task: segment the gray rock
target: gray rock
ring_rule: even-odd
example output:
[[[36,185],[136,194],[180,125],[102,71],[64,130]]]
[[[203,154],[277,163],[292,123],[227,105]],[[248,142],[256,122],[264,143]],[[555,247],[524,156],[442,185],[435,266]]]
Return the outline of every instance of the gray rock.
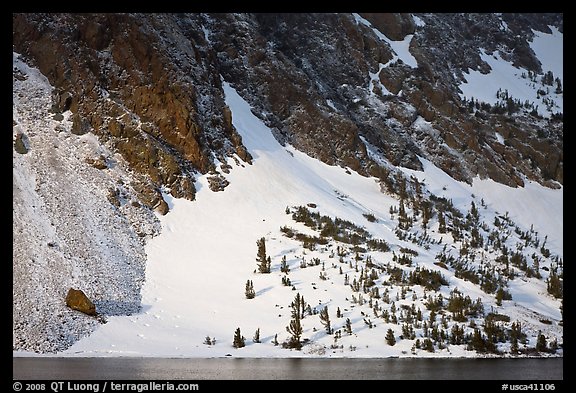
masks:
[[[22,133],[18,133],[14,141],[14,150],[20,154],[26,154],[29,150],[29,145],[27,137]]]

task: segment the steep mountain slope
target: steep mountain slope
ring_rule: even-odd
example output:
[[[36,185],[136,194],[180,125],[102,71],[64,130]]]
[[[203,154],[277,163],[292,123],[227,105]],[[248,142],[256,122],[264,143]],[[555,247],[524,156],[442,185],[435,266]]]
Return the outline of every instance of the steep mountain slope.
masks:
[[[460,241],[454,241],[451,234],[441,234],[437,217],[429,221],[427,236],[423,237],[422,218],[415,219],[414,226],[405,232],[398,230],[398,214],[389,214],[390,209],[399,207],[395,196],[382,194],[376,181],[317,161],[291,147],[284,148],[274,139],[270,130],[252,114],[249,105],[230,87],[225,85],[226,100],[232,110],[233,120],[255,162],[249,167],[238,166],[231,161],[230,184],[224,193],[211,193],[206,175],[199,178],[197,199],[193,202],[169,198],[172,212],[162,218],[162,234],[148,243],[147,281],[143,289],[143,313],[129,317],[115,317],[89,337],[72,346],[65,354],[73,356],[242,356],[475,356],[488,350],[468,350],[465,340],[450,342],[454,326],[462,327],[463,335],[474,334],[473,322],[482,327],[485,314],[509,318],[509,322],[497,322],[504,330],[519,322],[527,339],[519,348],[535,348],[539,331],[545,331],[547,342],[563,343],[559,301],[546,294],[545,279],[530,278],[517,266],[514,279],[508,279],[501,263],[495,261],[500,253],[493,244],[471,249],[463,259],[461,250],[470,242],[465,230]],[[541,222],[561,220],[562,193],[528,182],[526,190],[514,189],[489,181],[476,180],[472,187],[455,181],[427,161],[423,161],[425,171],[419,174],[431,188],[441,183],[447,190],[438,190],[438,195],[450,195],[463,212],[474,201],[478,204],[482,225],[496,231],[510,249],[515,249],[520,239],[514,232],[514,220],[520,220],[519,228],[528,228],[524,209],[531,210],[536,229]],[[313,231],[305,222],[294,222],[295,213],[307,210],[346,221],[337,225],[348,225],[345,231],[381,241],[370,246],[341,237],[337,240],[330,238],[326,223]],[[297,292],[311,308],[302,321],[304,340],[311,340],[301,351],[282,349],[282,344],[290,340],[286,329],[291,319],[290,305]],[[430,323],[433,311],[428,306],[431,298],[442,295],[448,301],[455,293],[483,303],[483,312],[458,319],[453,311],[436,309],[436,323]],[[495,294],[479,283],[469,282],[475,269],[496,269],[499,282],[512,297],[498,305]],[[398,278],[399,271],[405,277],[419,270],[439,271],[447,282],[433,290],[425,278],[415,286]],[[256,239],[265,237],[267,254],[271,257],[271,273],[258,273]],[[546,244],[553,253],[562,252],[561,228],[548,228],[551,241]],[[232,336],[237,327],[246,338],[246,346],[236,352],[232,347]],[[443,253],[469,265],[463,271],[441,263]],[[333,333],[328,335],[317,313],[328,307]],[[448,336],[444,339],[435,339],[430,351],[422,343],[438,329]],[[538,257],[545,278],[554,264],[553,259]],[[245,293],[247,279],[253,283],[255,297],[247,300]],[[494,218],[508,216],[506,225],[499,229],[491,224]],[[393,346],[386,343],[385,334],[390,327],[398,343]],[[497,342],[498,351],[509,354],[511,342]],[[481,209],[481,201],[494,194],[501,196]],[[306,239],[296,233],[319,236],[319,231],[325,235],[315,240]],[[521,253],[541,252],[529,244]],[[371,287],[363,275],[376,275]],[[407,337],[403,329],[410,329],[415,338]],[[290,271],[282,273],[282,258]],[[252,340],[258,329],[260,344]],[[346,319],[350,322],[351,334],[346,331]],[[380,247],[382,243],[389,245],[390,250]],[[415,347],[417,339],[423,347]]]
[[[107,324],[69,350],[85,353],[154,353],[191,356],[230,351],[227,339],[236,324],[256,329],[242,317],[255,306],[259,315],[268,315],[272,302],[283,308],[283,317],[266,318],[262,324],[283,340],[293,290],[281,287],[280,277],[253,275],[256,240],[264,235],[277,271],[282,254],[289,258],[296,289],[315,305],[349,307],[349,286],[332,279],[319,281],[320,273],[298,268],[303,254],[332,265],[336,248],[347,248],[346,263],[357,252],[358,273],[354,266],[342,273],[365,283],[371,258],[381,265],[375,285],[399,296],[403,285],[414,289],[414,307],[426,308],[420,284],[390,281],[399,267],[408,275],[416,265],[442,271],[450,285],[440,290],[447,300],[455,287],[484,302],[486,312],[475,317],[481,325],[499,290],[512,295],[501,308],[513,318],[504,328],[510,330],[515,318],[528,325],[527,347],[534,347],[540,329],[550,341],[561,342],[560,301],[550,295],[550,283],[562,284],[562,76],[561,63],[562,15],[438,14],[190,14],[132,15],[14,14],[13,23],[14,63],[14,349],[40,351],[60,351],[97,326],[95,321],[64,308],[61,298],[71,284],[87,288]],[[308,227],[293,222],[290,217],[311,202],[321,217],[341,218],[366,229],[371,237],[384,240],[391,250],[379,251],[320,235],[326,222]],[[410,352],[410,339],[388,352],[381,347],[388,321],[346,344],[372,348],[358,356]],[[322,326],[307,326],[307,337],[324,352],[333,336],[320,333]],[[363,310],[355,290],[355,308],[349,315],[356,332],[371,309]],[[250,278],[258,288],[255,300],[242,299],[243,286]],[[409,269],[395,260],[409,248],[417,252]],[[216,349],[197,350],[206,335],[217,335]],[[284,352],[253,347],[243,353],[285,356]],[[45,333],[32,337],[38,330],[30,320],[42,320]],[[555,52],[545,53],[542,42],[554,43]],[[467,219],[472,200],[480,213]],[[194,340],[184,345],[178,328]],[[163,235],[143,244],[158,231],[159,217]],[[323,286],[332,302],[316,295]],[[526,211],[539,212],[536,220],[527,219]],[[427,328],[414,326],[423,341]],[[458,316],[448,314],[450,330]],[[509,351],[509,336],[499,349]],[[146,283],[139,297],[146,262]],[[149,337],[162,337],[155,348]],[[313,251],[315,236],[323,242]],[[377,307],[372,320],[383,317]],[[112,317],[142,311],[133,317]],[[475,354],[460,347],[456,353]],[[442,340],[432,343],[441,352]],[[448,221],[441,235],[441,219]],[[198,321],[212,321],[199,328]],[[397,334],[401,325],[391,324]]]

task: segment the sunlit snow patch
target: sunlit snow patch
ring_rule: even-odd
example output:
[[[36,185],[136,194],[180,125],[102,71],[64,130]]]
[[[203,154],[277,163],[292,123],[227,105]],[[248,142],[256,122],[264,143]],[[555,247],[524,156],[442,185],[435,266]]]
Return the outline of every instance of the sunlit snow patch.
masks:
[[[554,77],[559,77],[563,82],[563,34],[555,26],[549,26],[553,34],[548,34],[534,30],[534,36],[533,40],[530,44],[530,46],[537,56],[541,63],[543,72],[545,72],[549,70],[553,72]]]
[[[528,102],[538,106],[538,112],[548,116],[552,113],[559,112],[563,112],[563,98],[562,94],[555,94],[554,89],[549,87],[544,86],[540,83],[541,75],[536,77],[536,82],[530,80],[528,71],[522,68],[518,68],[502,58],[498,52],[490,54],[481,49],[480,56],[490,66],[491,70],[488,74],[484,74],[479,71],[471,70],[464,75],[467,82],[462,83],[459,87],[462,92],[461,97],[469,100],[473,99],[493,105],[502,100],[497,97],[498,90],[503,91],[507,90],[510,97],[519,100],[521,104]],[[543,99],[551,99],[554,103],[548,111]],[[544,96],[540,96],[537,91],[543,89],[548,93]]]

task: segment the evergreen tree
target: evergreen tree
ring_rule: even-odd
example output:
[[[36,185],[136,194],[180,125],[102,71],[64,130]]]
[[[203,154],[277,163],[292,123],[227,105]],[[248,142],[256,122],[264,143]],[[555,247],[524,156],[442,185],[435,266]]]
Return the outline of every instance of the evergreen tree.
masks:
[[[478,328],[474,328],[474,330],[470,343],[471,347],[478,352],[485,352],[486,350],[486,342],[481,332]]]
[[[236,348],[240,348],[245,347],[245,339],[241,334],[240,328],[237,328],[234,335],[233,342],[233,347]]]
[[[461,345],[464,341],[464,328],[458,324],[454,324],[451,329],[450,342],[453,345]]]
[[[438,213],[439,229],[439,233],[446,233],[446,224],[444,216],[441,210]]]
[[[408,222],[409,220],[405,210],[404,201],[403,199],[400,199],[399,208],[399,213],[398,217],[399,225],[398,225],[400,229],[409,229],[409,225]]]
[[[253,287],[253,283],[251,280],[247,280],[245,287],[245,295],[247,299],[253,299],[255,296],[255,292]]]
[[[556,269],[553,269],[547,281],[547,290],[549,294],[550,294],[556,298],[560,298],[561,300],[563,297],[563,285],[562,281],[557,274],[555,270]]]
[[[554,339],[554,340],[550,342],[549,348],[549,352],[554,353],[558,350],[558,344],[556,339]]]
[[[510,341],[511,343],[510,349],[510,353],[515,355],[519,353],[519,350],[518,339],[512,336]]]
[[[322,324],[326,329],[327,334],[332,334],[332,330],[327,306],[326,306],[321,310],[320,315],[320,320]]]
[[[537,339],[536,348],[537,351],[542,352],[547,352],[547,346],[546,337],[543,335],[541,331],[539,331]]]
[[[422,345],[423,349],[424,349],[429,352],[434,352],[434,345],[431,339],[429,338],[425,338],[423,341]]]
[[[416,339],[415,343],[414,344],[414,345],[416,349],[420,349],[422,346],[420,339]]]
[[[291,336],[286,346],[289,348],[301,349],[302,345],[301,340],[301,336],[303,332],[301,321],[304,315],[304,305],[305,303],[303,298],[298,292],[294,300],[290,305],[292,318],[289,324],[286,328],[287,332],[292,335]]]
[[[562,89],[562,83],[560,79],[560,78],[557,77],[555,80],[557,86],[555,92],[557,94],[562,94],[563,90]]]
[[[336,314],[337,318],[341,318],[342,316],[342,314],[340,309],[338,306]]]
[[[472,218],[476,221],[478,221],[479,217],[479,214],[476,206],[474,202],[472,201],[471,203],[470,214]]]
[[[275,334],[274,339],[272,341],[273,345],[277,346],[279,344],[277,338],[277,334]]]
[[[515,341],[517,342],[523,339],[524,335],[521,329],[522,329],[521,324],[518,320],[517,322],[513,322],[511,326],[510,336],[511,342]]]
[[[500,287],[496,293],[496,305],[498,306],[502,306],[502,301],[504,297],[504,291],[502,287]]]
[[[264,273],[270,273],[271,269],[271,258],[269,255],[266,260],[265,270]]]
[[[393,330],[390,327],[387,331],[385,338],[387,343],[391,346],[395,345],[396,341]]]
[[[283,255],[281,262],[281,266],[280,269],[282,273],[284,273],[288,274],[290,270],[290,269],[288,266],[286,258],[286,255]]]
[[[554,82],[554,76],[552,71],[547,71],[543,76],[541,80],[544,85],[552,86]]]
[[[263,237],[257,240],[257,258],[256,258],[258,265],[258,269],[260,273],[270,273],[271,263],[271,259],[266,254],[266,249],[265,238]]]
[[[429,221],[433,214],[431,204],[428,200],[427,200],[422,203],[422,220],[423,228],[426,229]]]
[[[347,318],[345,324],[345,331],[350,335],[352,335],[352,331],[351,322],[349,318]]]
[[[262,342],[260,340],[260,330],[258,327],[253,337],[253,341],[254,343],[258,343]]]

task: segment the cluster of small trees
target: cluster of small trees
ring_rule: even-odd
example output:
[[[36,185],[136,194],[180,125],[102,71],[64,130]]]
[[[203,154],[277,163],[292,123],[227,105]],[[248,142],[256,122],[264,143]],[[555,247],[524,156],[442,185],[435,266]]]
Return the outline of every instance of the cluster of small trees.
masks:
[[[542,118],[538,113],[538,106],[533,101],[527,100],[523,102],[519,99],[512,97],[507,89],[499,88],[496,93],[496,97],[499,101],[492,105],[490,103],[479,101],[473,97],[469,99],[463,98],[463,106],[468,113],[474,113],[480,111],[495,114],[506,114],[510,116],[522,110],[537,118]],[[540,99],[549,112],[557,105],[553,99],[549,98],[550,93],[563,94],[562,81],[558,78],[554,78],[552,71],[548,71],[541,78],[542,87],[539,87],[536,91],[536,99]],[[533,82],[537,82],[537,78],[533,77]]]
[[[416,261],[419,253],[406,247],[393,251],[392,263],[383,264],[375,262],[372,255],[363,255],[368,249],[386,252],[391,251],[388,243],[371,237],[364,229],[348,221],[327,217],[302,206],[285,211],[295,220],[319,232],[319,237],[306,235],[307,242],[328,244],[328,238],[352,246],[348,248],[338,245],[336,256],[332,248],[330,258],[337,256],[341,264],[338,270],[353,293],[350,301],[360,306],[368,306],[370,312],[361,311],[368,328],[379,327],[378,319],[374,323],[369,312],[387,323],[400,325],[403,333],[399,336],[388,326],[383,339],[390,345],[394,345],[400,340],[415,340],[413,350],[421,349],[432,351],[451,345],[464,345],[472,351],[498,353],[499,343],[510,342],[512,354],[522,352],[518,344],[525,344],[526,340],[518,321],[511,324],[492,313],[484,318],[484,307],[480,298],[473,300],[456,289],[447,297],[426,295],[426,291],[437,291],[448,283],[439,270],[433,270],[420,266]],[[505,214],[496,217],[492,228],[481,220],[479,206],[486,208],[483,199],[478,207],[473,200],[469,210],[463,214],[448,199],[431,196],[425,197],[417,180],[397,177],[394,184],[401,197],[398,209],[391,208],[391,216],[398,215],[398,229],[408,239],[417,237],[419,221],[423,230],[451,235],[459,249],[453,251],[445,247],[436,257],[436,266],[455,272],[455,276],[477,284],[486,294],[493,295],[497,306],[512,298],[507,288],[508,282],[519,274],[545,280],[550,294],[560,300],[563,295],[563,275],[561,261],[549,251],[532,230],[522,232]],[[352,334],[352,325],[349,317],[340,328],[334,329],[327,307],[311,308],[298,293],[290,305],[291,319],[286,328],[289,338],[282,344],[284,348],[302,349],[303,321],[306,315],[319,315],[319,321],[328,335],[333,333],[335,341],[341,338],[342,332]],[[396,301],[411,296],[414,303],[417,299],[416,291],[412,291],[413,285],[425,289],[423,303],[429,311],[428,320],[423,316],[421,310],[392,301],[393,287],[397,288]],[[263,237],[257,240],[257,271],[262,274],[270,273],[272,260],[266,253],[266,243]],[[301,268],[323,265],[319,279],[330,280],[323,261],[316,257],[307,261],[302,257]],[[280,264],[283,285],[292,286],[288,276],[290,268],[284,254]],[[245,290],[246,298],[251,299],[256,295],[252,281],[247,279]],[[283,226],[282,233],[298,239],[298,231]],[[233,346],[241,345],[243,338],[238,329]],[[554,351],[552,342],[550,346],[539,344],[537,350]],[[344,275],[342,268],[346,263],[351,270]],[[525,248],[535,250],[529,259]],[[511,240],[518,241],[516,248],[510,246]],[[343,316],[338,306],[336,318]],[[437,217],[438,227],[434,224],[433,217]],[[259,342],[259,332],[253,342]],[[321,251],[328,251],[330,247],[323,247]]]
[[[234,348],[242,348],[246,346],[246,339],[242,334],[240,328],[238,327],[235,331],[233,336],[233,340],[232,344]],[[257,328],[254,334],[252,342],[256,343],[261,343],[260,336],[260,328]]]

